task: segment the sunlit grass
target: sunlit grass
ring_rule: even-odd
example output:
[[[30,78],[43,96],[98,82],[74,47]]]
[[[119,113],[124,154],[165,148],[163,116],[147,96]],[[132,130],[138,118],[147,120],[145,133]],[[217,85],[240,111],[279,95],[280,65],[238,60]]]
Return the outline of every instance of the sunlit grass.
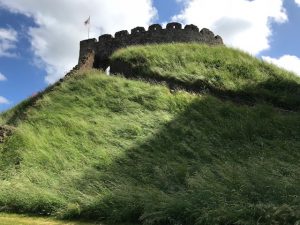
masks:
[[[282,111],[265,102],[249,106],[221,100],[208,94],[198,94],[181,91],[170,91],[166,86],[131,80],[116,76],[106,76],[103,72],[85,71],[67,80],[35,102],[30,99],[1,116],[1,124],[9,123],[16,127],[15,133],[0,146],[0,210],[4,212],[27,213],[70,219],[91,219],[95,221],[124,222],[160,225],[175,224],[196,225],[232,224],[245,225],[295,224],[299,220],[300,162],[300,114],[296,112]]]
[[[112,66],[118,62],[123,62],[129,68],[125,69],[134,75],[143,78],[156,78],[168,80],[176,84],[184,84],[185,86],[200,87],[198,89],[209,90],[213,93],[218,93],[219,96],[229,94],[240,98],[241,101],[245,101],[268,102],[281,107],[300,110],[300,78],[294,74],[279,68],[254,57],[244,52],[223,46],[211,46],[195,44],[167,44],[163,45],[153,45],[123,48],[112,54],[111,61]]]
[[[95,224],[102,225],[99,223],[92,223],[76,222],[64,221],[60,221],[49,218],[34,217],[18,215],[14,214],[0,214],[0,225],[97,225]]]

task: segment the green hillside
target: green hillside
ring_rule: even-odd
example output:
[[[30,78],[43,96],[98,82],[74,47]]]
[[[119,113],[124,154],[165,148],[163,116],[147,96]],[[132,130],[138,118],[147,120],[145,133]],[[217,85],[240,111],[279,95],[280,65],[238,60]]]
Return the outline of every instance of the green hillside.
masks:
[[[13,135],[0,144],[0,212],[24,213],[55,216],[59,218],[85,219],[112,223],[127,222],[132,224],[187,225],[251,225],[296,224],[300,222],[300,101],[300,79],[292,74],[258,60],[244,53],[223,47],[210,47],[193,44],[174,44],[126,48],[117,52],[112,57],[112,70],[117,70],[121,64],[127,72],[125,76],[108,76],[96,70],[80,71],[60,84],[48,89],[47,93],[37,98],[29,99],[1,115],[0,124],[14,127]],[[169,89],[171,82],[176,88]],[[154,79],[161,82],[153,83]]]
[[[241,101],[249,104],[253,104],[259,102],[268,102],[278,107],[282,107],[287,109],[300,110],[300,78],[293,74],[254,58],[248,54],[222,46],[200,46],[197,44],[170,44],[166,45],[161,45],[143,46],[124,49],[117,52],[112,56],[112,64],[116,66],[116,71],[121,70],[130,75],[158,80],[167,81],[174,86],[182,86],[193,91],[208,92],[220,98],[231,98],[231,100]]]

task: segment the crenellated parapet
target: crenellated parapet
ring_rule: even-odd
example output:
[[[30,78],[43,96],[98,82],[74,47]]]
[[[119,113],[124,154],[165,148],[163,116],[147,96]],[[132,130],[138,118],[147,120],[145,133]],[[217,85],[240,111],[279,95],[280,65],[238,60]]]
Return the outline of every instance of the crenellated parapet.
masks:
[[[80,42],[80,52],[79,61],[81,61],[92,49],[95,53],[94,67],[99,68],[106,69],[109,64],[109,59],[113,52],[120,48],[132,45],[154,44],[157,43],[165,43],[182,42],[180,43],[194,42],[203,43],[211,45],[216,45],[223,44],[223,40],[219,35],[215,36],[213,32],[208,29],[204,28],[201,31],[196,25],[187,25],[182,29],[182,24],[178,23],[168,23],[165,29],[159,24],[154,24],[150,26],[147,31],[144,27],[137,27],[131,30],[131,34],[127,30],[123,30],[115,33],[114,38],[112,35],[108,34],[101,35],[98,40],[92,39],[84,40]]]

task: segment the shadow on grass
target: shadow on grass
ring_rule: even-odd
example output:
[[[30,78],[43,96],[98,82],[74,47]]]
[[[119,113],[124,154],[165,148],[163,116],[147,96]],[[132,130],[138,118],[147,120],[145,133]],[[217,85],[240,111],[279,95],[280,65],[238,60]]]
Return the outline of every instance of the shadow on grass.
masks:
[[[230,90],[226,89],[216,81],[214,81],[207,79],[199,79],[192,81],[183,81],[173,75],[166,77],[148,68],[151,66],[134,66],[134,61],[129,63],[121,60],[113,60],[111,63],[111,74],[121,74],[128,78],[145,80],[152,83],[166,83],[171,90],[182,89],[190,92],[203,93],[209,93],[221,99],[229,100],[238,104],[253,105],[261,103],[267,103],[284,110],[300,111],[300,84],[293,80],[291,80],[271,74],[268,80],[258,83],[247,85],[240,90]]]
[[[299,158],[300,140],[300,122],[298,114],[287,115],[276,112],[271,108],[260,106],[255,108],[243,107],[238,107],[230,103],[224,103],[212,97],[205,97],[189,105],[187,109],[166,125],[157,133],[140,145],[127,150],[108,167],[101,164],[94,165],[76,184],[82,193],[90,186],[99,186],[99,195],[91,202],[86,202],[78,214],[69,216],[77,216],[91,219],[153,224],[256,224],[259,220],[259,224],[294,224],[299,219],[299,190],[300,180],[295,178],[299,175]]]
[[[262,101],[269,103],[275,106],[280,108],[289,110],[300,111],[300,84],[296,83],[295,81],[287,80],[280,78],[271,78],[266,81],[262,82],[257,85],[251,86],[246,87],[243,92],[248,93],[253,96],[253,97],[257,102]],[[240,93],[238,92],[235,94],[240,95]]]

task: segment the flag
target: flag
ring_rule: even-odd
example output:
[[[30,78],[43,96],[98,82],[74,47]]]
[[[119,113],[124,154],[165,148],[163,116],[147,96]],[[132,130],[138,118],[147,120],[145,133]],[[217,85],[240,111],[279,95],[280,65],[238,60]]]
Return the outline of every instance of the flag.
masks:
[[[90,15],[89,17],[84,23],[84,25],[87,25],[85,26],[90,25]]]
[[[86,21],[84,21],[84,25],[87,26],[88,34],[88,40],[89,38],[90,34],[89,36],[90,32],[90,15]]]

